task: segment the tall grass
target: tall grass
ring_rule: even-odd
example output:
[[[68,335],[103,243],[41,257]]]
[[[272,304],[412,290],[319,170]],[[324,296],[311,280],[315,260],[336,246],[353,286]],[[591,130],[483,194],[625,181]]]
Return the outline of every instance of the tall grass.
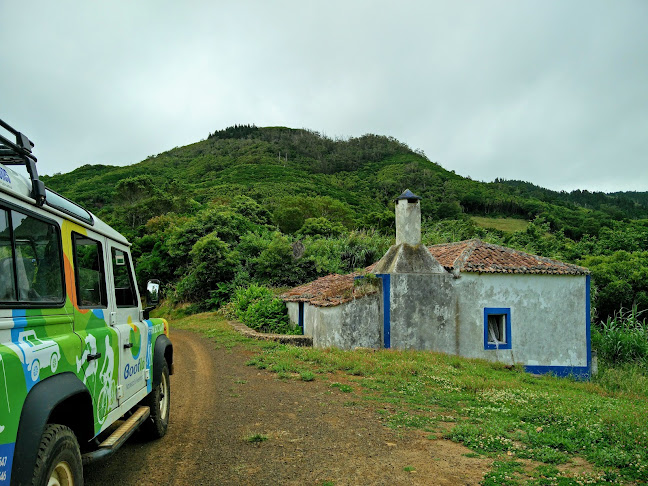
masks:
[[[648,399],[648,318],[641,319],[643,312],[638,312],[636,306],[630,309],[621,309],[615,313],[614,317],[608,319],[592,329],[592,346],[598,357],[599,367],[599,373],[594,377],[594,381],[609,392]]]
[[[615,313],[614,317],[610,317],[592,330],[592,345],[597,354],[600,361],[606,367],[614,367],[632,365],[637,366],[648,372],[648,320],[640,318],[643,312],[638,312],[634,305],[631,309],[621,309]]]

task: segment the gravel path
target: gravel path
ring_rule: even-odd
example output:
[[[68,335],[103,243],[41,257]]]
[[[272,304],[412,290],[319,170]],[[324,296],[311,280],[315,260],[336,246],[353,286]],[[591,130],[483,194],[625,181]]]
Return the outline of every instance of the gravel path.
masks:
[[[175,354],[175,373],[171,378],[171,420],[168,433],[163,439],[151,443],[141,442],[136,434],[112,458],[85,467],[85,479],[88,486],[112,484],[131,485],[369,485],[478,485],[489,466],[490,460],[464,457],[468,450],[450,441],[426,438],[430,434],[413,431],[395,431],[384,426],[368,404],[352,393],[342,393],[322,381],[278,380],[275,374],[244,365],[250,357],[249,351],[218,349],[204,336],[186,331],[172,330]],[[245,439],[257,434],[266,437],[265,441],[252,443]]]

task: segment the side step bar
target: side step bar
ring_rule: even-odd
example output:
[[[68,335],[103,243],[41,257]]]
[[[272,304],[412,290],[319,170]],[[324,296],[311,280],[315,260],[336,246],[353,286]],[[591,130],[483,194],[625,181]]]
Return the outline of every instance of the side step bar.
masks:
[[[83,465],[108,457],[121,447],[124,443],[145,420],[149,418],[150,414],[150,407],[142,406],[137,409],[127,420],[99,445],[97,450],[82,455],[82,459]]]

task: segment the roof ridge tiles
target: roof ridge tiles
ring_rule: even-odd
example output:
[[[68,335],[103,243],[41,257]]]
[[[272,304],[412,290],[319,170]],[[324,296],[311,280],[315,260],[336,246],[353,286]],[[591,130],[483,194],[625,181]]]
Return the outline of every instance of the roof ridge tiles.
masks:
[[[462,272],[497,273],[561,274],[586,275],[590,271],[583,267],[553,259],[532,254],[511,248],[483,241],[479,239],[469,239],[464,241],[434,245],[427,248],[435,258],[449,271],[455,274]]]

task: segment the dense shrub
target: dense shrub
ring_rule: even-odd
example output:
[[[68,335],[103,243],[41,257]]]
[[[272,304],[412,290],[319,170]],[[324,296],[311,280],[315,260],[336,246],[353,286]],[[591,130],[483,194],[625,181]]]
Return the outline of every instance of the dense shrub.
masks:
[[[189,253],[191,260],[188,273],[181,279],[177,286],[178,297],[182,300],[203,303],[209,299],[212,291],[217,290],[219,283],[226,282],[233,278],[238,264],[237,255],[233,252],[228,244],[224,242],[213,232],[203,237],[196,242]]]
[[[288,318],[286,306],[282,300],[275,298],[271,290],[266,287],[260,286],[252,283],[249,287],[237,289],[228,305],[228,310],[249,327],[258,331],[265,332],[287,334],[296,334],[299,330],[291,326]]]
[[[304,281],[304,275],[293,253],[293,248],[289,238],[277,232],[273,236],[272,240],[268,245],[253,262],[253,270],[258,280],[269,285],[276,286],[294,286]]]
[[[593,282],[597,290],[596,307],[599,318],[616,317],[615,312],[621,308],[629,308],[636,306],[639,312],[648,310],[648,251],[639,251],[631,253],[624,251],[618,251],[611,254],[585,258],[581,261],[582,265],[591,269]]]
[[[302,226],[297,233],[297,235],[304,236],[313,236],[317,235],[328,236],[338,236],[346,232],[346,228],[340,223],[330,221],[326,218],[320,217],[318,218],[307,218]]]

